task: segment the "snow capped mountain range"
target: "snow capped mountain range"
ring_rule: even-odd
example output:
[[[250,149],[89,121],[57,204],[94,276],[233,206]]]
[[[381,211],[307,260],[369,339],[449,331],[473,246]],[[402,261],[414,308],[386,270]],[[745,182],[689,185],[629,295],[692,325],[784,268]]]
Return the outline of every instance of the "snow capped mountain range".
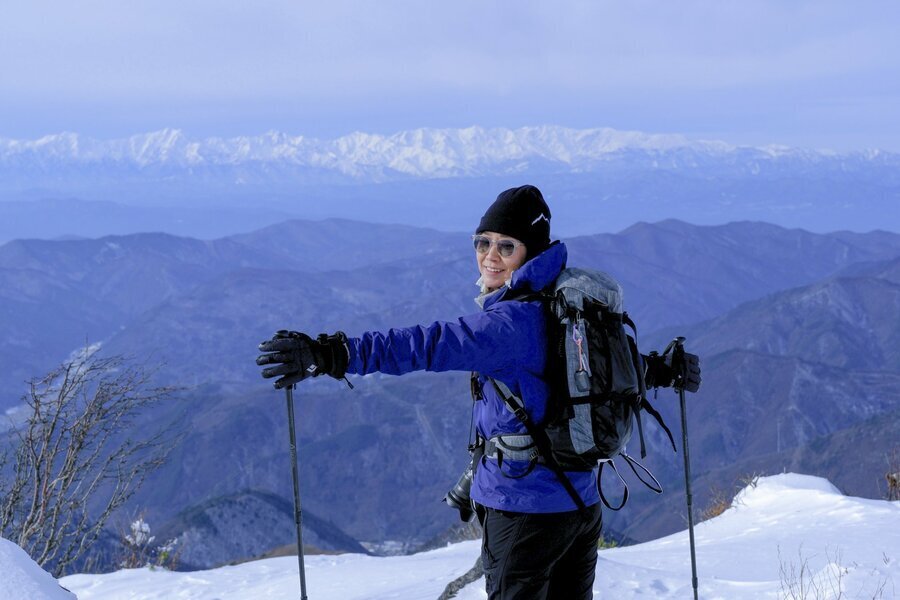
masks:
[[[604,164],[625,158],[632,163],[653,168],[697,167],[712,162],[743,163],[757,169],[750,163],[782,161],[809,163],[846,159],[900,164],[900,157],[874,150],[847,155],[774,146],[758,147],[734,146],[718,141],[696,141],[680,135],[662,135],[602,128],[576,129],[554,126],[540,126],[515,129],[472,127],[461,129],[418,129],[385,135],[356,132],[329,141],[274,131],[256,136],[192,138],[175,128],[110,140],[97,140],[74,133],[51,134],[36,140],[0,139],[0,172],[34,168],[51,174],[55,169],[97,166],[143,171],[159,169],[190,174],[198,170],[224,170],[254,167],[283,172],[325,171],[354,179],[434,178],[510,174],[541,168],[557,172],[590,172]]]
[[[640,220],[674,218],[707,225],[739,220],[758,220],[819,231],[842,229],[865,231],[885,227],[884,214],[895,214],[900,192],[900,154],[875,150],[845,153],[775,146],[755,147],[605,128],[575,129],[550,125],[516,128],[415,129],[387,135],[357,132],[330,140],[276,132],[253,136],[196,138],[173,128],[104,141],[73,133],[61,133],[34,140],[0,139],[0,239],[27,235],[82,234],[97,227],[78,228],[97,221],[70,200],[113,202],[146,207],[178,207],[151,225],[157,230],[204,236],[213,223],[215,236],[247,230],[241,223],[250,217],[257,227],[278,221],[259,222],[260,208],[306,219],[342,218],[426,226],[447,231],[469,229],[472,219],[499,190],[529,182],[540,186],[553,201],[557,231],[568,235],[596,233],[600,222],[606,231],[618,231]],[[111,209],[99,217],[104,233],[137,231],[133,226],[109,228]],[[245,212],[232,227],[221,210],[225,206]],[[47,215],[57,215],[61,227],[48,228]],[[216,210],[195,219],[184,210]],[[3,222],[20,223],[10,231],[3,231]],[[121,218],[142,223],[147,216]],[[185,230],[179,223],[201,223]]]

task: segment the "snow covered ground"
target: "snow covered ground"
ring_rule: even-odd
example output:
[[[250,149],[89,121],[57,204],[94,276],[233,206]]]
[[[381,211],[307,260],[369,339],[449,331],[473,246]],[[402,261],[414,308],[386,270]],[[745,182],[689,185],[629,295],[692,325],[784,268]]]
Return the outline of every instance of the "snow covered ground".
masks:
[[[40,568],[21,547],[0,537],[0,600],[74,600],[74,596],[63,589],[51,575]]]
[[[806,598],[900,598],[900,503],[842,496],[829,482],[815,477],[788,474],[764,478],[741,492],[731,510],[696,527],[700,598],[731,600],[785,598],[782,585],[802,580],[807,587]],[[310,600],[357,600],[370,599],[435,600],[448,582],[470,569],[479,553],[479,542],[467,542],[411,556],[381,558],[356,555],[306,557],[308,592]],[[73,575],[60,580],[82,600],[143,599],[248,599],[300,597],[296,558],[282,557],[198,572],[182,573],[146,569],[126,570],[104,575]],[[597,598],[634,599],[683,599],[691,597],[690,564],[687,531],[635,546],[600,551],[594,590]],[[457,597],[461,600],[485,599],[482,579],[463,589]],[[0,572],[0,598],[41,598],[33,594],[21,595],[8,588],[5,570]]]
[[[900,502],[890,502],[844,496],[826,480],[802,475],[786,474],[760,479],[755,487],[748,487],[737,496],[733,507],[720,516],[695,527],[700,598],[742,599],[783,598],[782,581],[800,583],[802,568],[804,585],[818,587],[822,593],[796,594],[787,598],[838,598],[838,583],[843,590],[843,598],[900,598]],[[682,599],[691,597],[688,534],[683,532],[640,545],[600,552],[595,593],[607,598],[639,598]]]

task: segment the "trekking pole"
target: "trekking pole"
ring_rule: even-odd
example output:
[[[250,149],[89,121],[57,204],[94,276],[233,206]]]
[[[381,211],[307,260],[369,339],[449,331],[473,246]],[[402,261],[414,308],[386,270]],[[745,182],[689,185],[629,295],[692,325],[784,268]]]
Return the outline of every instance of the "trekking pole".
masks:
[[[301,593],[301,600],[307,600],[304,559],[302,540],[302,513],[299,490],[299,479],[295,425],[293,394],[293,385],[289,385],[285,388],[286,394],[290,443],[290,452],[293,480],[294,512],[296,527],[299,570]]]
[[[675,373],[675,381],[674,385],[678,392],[680,400],[681,419],[686,492],[692,575],[693,600],[698,600],[698,582],[692,504],[692,495],[687,425],[685,393],[684,387],[686,377],[684,355],[684,345],[685,337],[679,336],[672,341],[670,348],[674,343],[672,361],[672,366]]]

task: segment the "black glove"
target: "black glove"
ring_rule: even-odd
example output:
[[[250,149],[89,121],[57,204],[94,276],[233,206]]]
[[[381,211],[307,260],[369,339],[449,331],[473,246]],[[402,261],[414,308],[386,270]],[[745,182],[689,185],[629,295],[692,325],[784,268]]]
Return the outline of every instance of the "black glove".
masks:
[[[326,374],[338,379],[344,378],[348,362],[347,336],[341,331],[333,335],[321,334],[315,340],[306,334],[294,331],[279,330],[272,339],[259,344],[258,349],[266,353],[259,356],[256,360],[257,365],[277,364],[262,370],[262,376],[266,379],[282,375],[274,384],[275,389],[281,389],[307,378]]]
[[[682,368],[684,373],[683,377],[679,377],[678,369],[672,367],[673,353],[663,355],[653,352],[648,356],[643,356],[646,364],[645,382],[647,388],[681,386],[683,381],[683,390],[694,393],[698,390],[701,382],[700,369],[700,360],[698,355],[686,352],[682,353],[684,364]]]
[[[674,374],[671,367],[671,355],[663,356],[654,351],[648,356],[643,356],[646,365],[645,382],[647,388],[666,387],[670,387],[674,380]]]
[[[700,360],[698,355],[690,353],[683,352],[683,365],[681,365],[682,381],[675,381],[675,387],[682,387],[685,391],[694,393],[698,391],[701,384]]]

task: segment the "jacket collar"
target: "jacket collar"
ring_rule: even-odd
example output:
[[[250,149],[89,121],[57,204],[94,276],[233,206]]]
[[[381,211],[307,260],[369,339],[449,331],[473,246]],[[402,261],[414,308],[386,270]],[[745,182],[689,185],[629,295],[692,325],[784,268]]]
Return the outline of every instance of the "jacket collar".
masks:
[[[562,242],[556,241],[549,246],[545,251],[531,259],[514,271],[510,280],[500,289],[478,296],[475,300],[484,310],[504,297],[508,291],[527,293],[540,291],[555,281],[559,274],[565,267],[567,259],[567,248]],[[480,286],[481,279],[477,282]]]

